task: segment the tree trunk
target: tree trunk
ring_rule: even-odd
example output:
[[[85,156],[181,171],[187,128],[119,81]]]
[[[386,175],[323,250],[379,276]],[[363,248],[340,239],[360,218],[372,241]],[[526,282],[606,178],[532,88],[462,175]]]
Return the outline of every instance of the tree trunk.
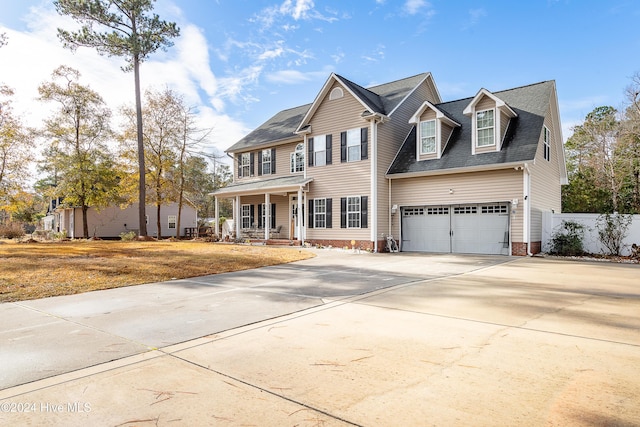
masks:
[[[143,131],[142,108],[139,69],[140,66],[138,54],[134,54],[134,72],[135,88],[136,108],[137,130],[138,159],[139,169],[139,237],[147,237],[146,216],[146,187],[145,176],[146,170],[145,165],[144,146]]]
[[[162,237],[161,230],[161,205],[159,202],[157,205],[156,203],[157,211],[157,237],[159,241]]]
[[[86,240],[87,239],[89,238],[89,234],[87,216],[88,208],[90,208],[83,203],[82,206],[82,211],[83,231],[83,236]]]

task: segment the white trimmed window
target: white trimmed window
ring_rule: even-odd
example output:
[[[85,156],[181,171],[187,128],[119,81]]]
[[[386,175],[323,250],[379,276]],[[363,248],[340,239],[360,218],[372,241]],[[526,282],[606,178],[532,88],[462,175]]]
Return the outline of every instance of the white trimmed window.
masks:
[[[358,197],[347,197],[347,228],[361,228],[361,197],[357,196]]]
[[[177,217],[176,215],[169,215],[168,218],[168,229],[176,229]]]
[[[326,228],[327,223],[326,220],[327,208],[326,203],[326,199],[322,198],[323,199],[314,199],[313,207],[314,209],[314,228]]]
[[[295,151],[290,155],[290,169],[291,173],[301,172],[304,171],[305,164],[304,149],[304,144],[300,143],[296,147]]]
[[[241,176],[244,177],[250,176],[250,153],[242,153],[240,158],[241,166],[240,165]]]
[[[326,149],[326,135],[321,135],[313,137],[313,166],[322,166],[326,165],[327,150]]]
[[[431,154],[436,152],[436,120],[429,120],[420,122],[420,154]]]
[[[487,110],[476,112],[476,133],[477,137],[476,142],[476,146],[481,147],[495,145],[495,136],[494,116],[495,112],[492,110]]]
[[[243,204],[241,207],[241,211],[242,215],[241,214],[242,222],[242,228],[245,229],[251,228],[251,205],[247,204]]]
[[[361,131],[360,127],[355,129],[351,129],[347,131],[347,162],[360,161],[361,159]]]
[[[266,150],[262,150],[261,156],[262,160],[262,167],[261,165],[263,175],[268,175],[272,173],[271,168],[271,149],[264,149]]]
[[[549,129],[545,126],[543,128],[543,140],[544,158],[545,160],[550,161],[550,133]]]

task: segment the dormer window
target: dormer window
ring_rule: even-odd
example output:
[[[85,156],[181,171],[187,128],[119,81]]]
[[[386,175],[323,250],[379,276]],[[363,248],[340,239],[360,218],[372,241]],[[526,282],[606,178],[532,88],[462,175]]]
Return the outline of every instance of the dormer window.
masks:
[[[495,142],[494,109],[487,110],[476,112],[476,127],[477,135],[476,142],[478,147],[493,146]]]
[[[473,155],[492,152],[501,151],[503,147],[509,126],[510,121],[519,115],[504,101],[497,96],[485,89],[481,89],[463,111],[463,114],[471,119],[472,131],[472,136],[471,147]]]
[[[416,157],[418,161],[438,159],[441,158],[454,131],[454,129],[460,127],[460,124],[453,120],[435,105],[426,100],[418,109],[410,119],[409,123],[415,125],[416,131]]]
[[[420,134],[420,154],[431,154],[436,152],[436,120],[429,120],[425,121],[421,121],[419,130]]]

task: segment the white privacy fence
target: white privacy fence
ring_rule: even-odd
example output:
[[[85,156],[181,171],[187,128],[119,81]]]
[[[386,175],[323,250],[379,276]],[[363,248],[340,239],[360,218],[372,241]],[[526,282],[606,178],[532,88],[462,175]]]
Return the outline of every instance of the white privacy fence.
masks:
[[[600,254],[607,253],[598,236],[597,219],[600,215],[598,214],[574,213],[560,213],[544,212],[542,226],[542,252],[549,252],[553,235],[562,228],[562,222],[567,221],[578,223],[584,226],[584,232],[583,247],[586,252],[594,254]],[[623,242],[622,255],[630,255],[631,251],[631,245],[634,243],[640,246],[640,215],[632,215],[632,221],[627,230],[627,234]]]

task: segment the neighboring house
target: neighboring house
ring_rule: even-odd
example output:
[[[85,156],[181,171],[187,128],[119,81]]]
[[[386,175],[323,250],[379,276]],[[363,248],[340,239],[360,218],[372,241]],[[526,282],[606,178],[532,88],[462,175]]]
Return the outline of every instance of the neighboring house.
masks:
[[[542,211],[560,211],[560,189],[567,181],[555,82],[550,81],[493,93],[483,88],[473,97],[450,102],[442,102],[431,73],[419,75],[366,89],[336,74],[331,74],[313,103],[280,112],[227,150],[234,158],[234,183],[213,193],[217,198],[234,198],[234,214],[237,236],[247,236],[252,230],[265,239],[271,236],[268,230],[280,226],[280,236],[314,244],[355,247],[377,251],[384,251],[386,235],[394,235],[402,251],[473,253],[524,255],[540,251]]]
[[[90,207],[87,213],[87,219],[89,230],[89,237],[112,238],[119,238],[121,233],[132,231],[138,233],[138,204],[134,203],[125,208],[116,205],[98,209]],[[83,238],[82,208],[78,207],[68,208],[59,206],[54,212],[53,230],[59,232],[65,232],[69,238]],[[161,237],[176,237],[177,227],[178,203],[172,203],[161,206]],[[180,235],[183,237],[187,234],[187,230],[197,228],[197,210],[191,203],[183,203],[180,224],[181,231]],[[157,210],[156,205],[146,205],[147,227],[147,235],[152,236],[157,236]]]

